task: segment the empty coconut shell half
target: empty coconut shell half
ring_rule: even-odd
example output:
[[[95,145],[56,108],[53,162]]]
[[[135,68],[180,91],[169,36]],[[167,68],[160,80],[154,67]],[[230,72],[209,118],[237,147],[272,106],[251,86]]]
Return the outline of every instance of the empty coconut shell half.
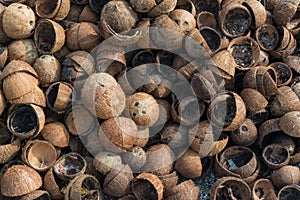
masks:
[[[300,111],[292,111],[287,113],[282,117],[280,118],[279,125],[282,130],[288,135],[292,137],[296,137],[299,138],[300,136]]]
[[[17,105],[13,105],[10,109],[9,114],[7,121],[8,128],[12,134],[22,139],[24,139],[37,136],[43,128],[44,127],[45,119],[45,115],[42,108],[39,107],[32,104],[21,104]]]
[[[288,164],[290,159],[290,155],[288,150],[286,147],[282,146],[279,144],[271,144],[264,148],[262,155],[263,160],[267,166],[268,166],[272,169],[277,169]]]
[[[39,17],[44,18],[52,19],[58,21],[59,21],[65,18],[68,14],[70,10],[70,0],[37,0],[35,6],[36,13]]]
[[[283,187],[278,193],[278,200],[284,200],[299,199],[300,197],[300,187],[297,185],[290,185]]]
[[[275,62],[271,64],[270,63],[269,67],[273,67],[275,69],[276,73],[277,81],[277,85],[278,87],[288,85],[291,81],[293,77],[292,71],[290,67],[286,64],[281,62]]]
[[[50,195],[47,191],[41,190],[36,190],[32,192],[19,198],[19,200],[40,200],[38,199],[45,200],[51,200],[51,196]]]
[[[268,179],[259,179],[253,184],[252,191],[252,196],[253,200],[259,200],[268,199],[270,200],[275,197],[276,198],[275,190],[273,186],[271,181]]]
[[[177,185],[171,189],[170,190],[166,195],[166,200],[173,200],[177,199],[188,200],[198,200],[200,196],[200,191],[198,187],[196,186],[192,180],[187,180]]]

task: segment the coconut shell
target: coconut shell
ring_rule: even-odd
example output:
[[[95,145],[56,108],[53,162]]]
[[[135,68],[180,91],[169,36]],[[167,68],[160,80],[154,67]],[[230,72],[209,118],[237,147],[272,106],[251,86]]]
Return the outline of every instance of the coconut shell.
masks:
[[[105,151],[103,151],[98,153],[93,161],[93,165],[96,169],[98,171],[104,175],[108,174],[111,170],[117,168],[117,167],[122,165],[122,161],[121,157],[117,154]]]
[[[28,64],[33,65],[35,61],[38,57],[38,52],[32,39],[24,39],[22,40],[16,40],[10,43],[8,47],[8,57],[10,61],[15,60],[21,60],[28,63]]]
[[[130,0],[130,3],[133,9],[137,12],[146,13],[150,11],[156,4],[156,1],[155,0],[151,0],[141,1],[143,2],[138,1]]]
[[[1,180],[1,191],[2,195],[9,197],[15,197],[28,194],[41,187],[42,185],[42,179],[40,175],[33,169],[27,166],[23,165],[15,165],[11,166],[5,171]]]
[[[202,172],[202,165],[201,160],[199,154],[195,151],[191,149],[188,149],[180,158],[176,160],[175,164],[175,168],[177,172],[187,178],[197,178],[201,176]]]
[[[261,93],[254,89],[250,88],[244,88],[240,94],[242,98],[245,103],[247,111],[252,112],[258,111],[265,108],[268,104],[268,102],[264,96]]]
[[[32,104],[26,105],[28,104],[19,104],[21,105],[16,105],[11,107],[9,113],[9,115],[7,121],[7,126],[11,133],[20,138],[23,139],[37,136],[43,128],[44,127],[45,119],[45,115],[42,108],[38,106]],[[24,127],[24,120],[29,120],[25,122],[26,127],[25,125]],[[25,115],[26,119],[23,119]]]
[[[297,7],[300,2],[299,0],[294,0],[296,1],[278,1],[278,4],[274,7],[273,14],[274,21],[276,24],[285,26],[293,17],[297,10]]]
[[[0,32],[0,41],[2,41],[2,44],[8,44],[11,40],[12,39],[8,37],[5,33],[3,29],[2,23],[3,13],[5,9],[5,7],[2,3],[0,6],[0,25],[1,23]]]
[[[252,196],[253,200],[259,200],[263,198],[268,199],[272,196],[270,195],[274,195],[276,196],[274,187],[272,183],[269,179],[259,179],[253,184],[252,191]]]
[[[54,146],[50,143],[46,141],[38,140],[30,140],[32,141],[27,142],[22,151],[22,160],[31,167],[36,170],[40,172],[42,172],[47,170],[54,165],[55,162],[58,156],[58,155]],[[47,154],[43,153],[47,151]]]
[[[257,63],[258,66],[265,66],[269,65],[269,54],[267,52],[260,50],[260,55],[259,59]]]
[[[156,5],[151,11],[147,13],[149,17],[157,17],[163,14],[166,14],[172,11],[176,7],[177,1],[178,0],[172,1],[174,0],[161,0],[163,1],[159,1],[161,2],[157,4]]]
[[[47,106],[52,110],[59,113],[61,112],[65,112],[69,107],[71,103],[74,89],[71,85],[65,82],[55,82],[49,86],[45,93],[47,102]]]
[[[189,12],[183,9],[176,9],[171,12],[170,11],[169,17],[175,21],[178,24],[181,31],[182,32],[185,34],[186,34],[191,31],[195,28],[196,28],[196,21],[193,15]]]
[[[251,25],[252,21],[251,14],[249,10],[244,6],[240,4],[237,2],[232,3],[222,8],[222,9],[219,13],[219,21],[220,27],[223,33],[228,36],[231,37],[236,37],[244,35],[247,32]],[[239,24],[243,22],[243,26],[239,27],[237,31],[236,28],[235,24]]]
[[[211,148],[209,141],[203,148],[205,153],[206,151],[207,153],[207,149],[211,150],[210,151],[207,155],[208,156],[213,156],[219,153],[223,150],[224,150],[228,143],[229,139],[229,137],[225,134],[221,134],[220,138],[215,142],[214,141],[213,148]],[[206,154],[202,155],[202,156],[206,156],[204,155]]]
[[[103,184],[103,191],[107,194],[113,197],[119,197],[123,196],[129,192],[130,190],[130,183],[134,178],[131,170],[129,166],[127,165],[122,165],[124,166],[119,166],[114,169],[113,169],[107,174]]]
[[[124,162],[124,164],[128,164],[130,168],[134,171],[138,170],[144,166],[146,162],[147,158],[146,152],[140,147],[138,146],[134,146],[130,151],[126,152],[122,155],[122,159]]]
[[[4,67],[8,57],[8,48],[6,47],[0,46],[0,69],[4,69],[2,68]]]
[[[41,54],[52,54],[60,50],[63,46],[65,42],[65,33],[63,27],[57,23],[51,20],[47,19],[44,19],[40,20],[36,27],[34,35],[34,39],[36,46]]]
[[[272,139],[272,143],[278,144],[285,147],[289,152],[290,155],[294,154],[296,146],[295,142],[294,142],[293,138],[285,134],[281,134],[277,136],[276,136]]]
[[[266,51],[270,51],[276,48],[278,44],[279,40],[279,34],[277,28],[270,24],[264,24],[262,25],[256,29],[255,36],[257,42],[262,50]]]
[[[288,149],[284,146],[279,145],[281,144],[271,144],[264,148],[263,152],[262,153],[262,157],[265,164],[272,169],[277,169],[282,167],[288,164],[290,159],[290,155]]]
[[[101,145],[97,134],[97,130],[96,129],[92,131],[86,136],[87,137],[83,141],[85,144],[85,148],[93,155],[97,155],[98,152],[99,154],[99,152],[104,150],[103,146]],[[82,139],[84,138],[79,138]]]
[[[54,56],[48,55],[44,55],[36,59],[36,60],[33,66],[34,69],[38,75],[39,79],[39,83],[42,87],[46,87],[51,84],[55,82],[60,80],[61,72],[61,67],[60,63]]]
[[[62,147],[60,148],[67,147],[69,144],[69,137],[70,139],[69,133],[66,128],[63,124],[58,122],[56,122],[52,123],[46,124],[41,132],[42,135],[44,139],[51,143],[53,145],[57,147]]]
[[[243,146],[248,146],[254,143],[257,138],[257,129],[253,121],[247,118],[246,118],[242,125],[236,130],[230,133],[230,137],[235,144]]]
[[[175,171],[170,174],[165,175],[161,176],[159,176],[159,178],[161,181],[163,185],[164,189],[164,196],[166,196],[166,194],[170,193],[170,190],[176,186],[178,181],[178,176],[176,172],[177,171]]]
[[[9,101],[12,104],[32,104],[43,107],[46,107],[46,99],[43,91],[37,86],[30,92],[31,93],[26,94],[19,98]]]
[[[0,92],[0,115],[2,115],[2,113],[3,113],[5,109],[7,104],[6,105],[6,101],[3,93],[1,89]]]
[[[247,36],[243,36],[234,39],[229,43],[228,50],[231,54],[235,60],[236,66],[239,70],[248,70],[252,67],[255,66],[259,59],[260,55],[260,48],[256,41],[252,38]],[[251,55],[249,57],[248,53],[249,54]]]
[[[298,111],[293,111],[285,114],[284,116],[280,118],[279,125],[282,130],[288,135],[292,137],[300,137],[300,112]]]
[[[300,187],[297,185],[290,185],[283,187],[278,193],[278,199],[281,200],[286,200],[294,198],[300,198]]]
[[[211,189],[211,194],[210,192],[211,198],[211,200],[215,200],[219,198],[226,198],[226,197],[229,193],[230,197],[230,198],[234,198],[239,197],[242,199],[249,199],[251,196],[251,190],[249,186],[243,180],[233,177],[225,177],[218,179],[214,184]],[[226,190],[224,191],[223,189],[225,186]]]
[[[56,20],[54,21],[59,21],[65,18],[68,14],[70,10],[70,0],[58,0],[54,1],[48,0],[50,1],[44,0],[37,0],[35,5],[35,9],[38,16],[42,18],[46,18]]]
[[[201,28],[203,26],[208,26],[214,29],[216,29],[217,25],[217,22],[215,17],[211,12],[205,11],[203,11],[199,13],[196,18],[197,20],[197,24],[198,28]]]
[[[90,6],[91,5],[86,5],[83,9],[81,13],[80,14],[79,18],[79,22],[88,22],[92,23],[97,24],[97,23],[99,19],[99,18],[98,14],[93,11]]]
[[[192,180],[189,180],[185,181],[172,188],[167,194],[166,200],[174,200],[178,199],[187,200],[198,200],[200,195],[200,192],[198,187],[194,184]]]
[[[174,154],[170,148],[167,145],[163,144],[152,145],[146,152],[147,154],[147,161],[143,168],[141,168],[145,171],[151,172],[159,176],[168,174],[172,172],[174,159],[175,159]]]
[[[177,0],[177,3],[176,8],[183,9],[189,11],[195,18],[196,14],[196,8],[193,2],[194,1],[188,0]]]
[[[285,186],[293,184],[298,184],[300,180],[300,171],[298,167],[289,165],[287,165],[285,166],[272,172],[270,177],[274,185],[277,189],[280,189]]]
[[[141,129],[142,128],[138,129],[135,143],[133,144],[136,146],[145,147],[147,144],[149,140],[150,133],[149,128],[143,128]]]
[[[281,129],[279,125],[280,118],[276,118],[274,119],[270,119],[264,122],[259,126],[258,135],[257,143],[259,146],[259,147],[263,148],[268,145],[268,143],[267,145],[265,140],[264,142],[265,137],[266,137],[270,134],[276,132],[281,131]]]
[[[230,53],[228,50],[221,50],[213,55],[212,58],[212,59],[214,63],[218,68],[220,73],[219,75],[223,78],[230,79],[234,77],[235,73],[235,68],[236,64],[234,58]]]
[[[44,188],[47,192],[49,192],[52,198],[55,199],[61,199],[65,196],[64,195],[61,190],[60,186],[59,186],[57,181],[56,183],[57,177],[56,179],[55,175],[53,171],[53,167],[52,169],[51,167],[45,175],[43,180]]]
[[[46,200],[51,200],[51,196],[50,195],[47,191],[41,190],[36,190],[24,196],[20,197],[20,200],[31,200],[35,199],[42,198]]]
[[[252,15],[253,20],[252,24],[253,23],[252,27],[255,28],[256,28],[264,24],[265,24],[267,17],[266,9],[263,4],[259,1],[253,0],[247,0],[242,4],[244,5],[248,8]]]
[[[300,73],[300,60],[298,56],[289,56],[283,59],[284,60],[284,64],[285,63],[292,69],[298,73]]]
[[[277,77],[277,85],[278,87],[282,86],[287,85],[291,82],[293,74],[292,75],[292,71],[290,67],[284,63],[280,62],[275,62],[271,64],[270,63],[269,67],[273,67],[275,69]]]
[[[283,86],[278,89],[279,94],[275,96],[274,100],[271,102],[270,103],[270,110],[273,115],[279,117],[283,116],[286,113],[292,111],[300,111],[300,101],[298,96],[290,87],[286,86]]]
[[[23,4],[19,3],[15,3],[11,4],[4,10],[2,20],[3,29],[6,35],[11,38],[16,39],[20,39],[27,38],[32,35],[35,27],[35,20],[36,22],[35,14],[31,8]]]
[[[160,179],[155,175],[151,173],[142,173],[132,180],[131,185],[131,190],[135,197],[139,200],[154,199],[161,200],[163,197],[163,185]]]
[[[188,37],[186,37],[184,45],[186,52],[187,50],[188,55],[194,58],[199,59],[204,57],[204,58],[209,55],[212,55],[213,53],[204,37],[203,36],[198,29],[194,29],[187,34]]]

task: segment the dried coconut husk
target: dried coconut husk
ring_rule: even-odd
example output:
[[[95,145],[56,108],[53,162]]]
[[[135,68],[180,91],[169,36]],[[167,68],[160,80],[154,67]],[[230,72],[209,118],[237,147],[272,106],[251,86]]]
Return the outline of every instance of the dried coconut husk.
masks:
[[[293,76],[292,71],[290,67],[284,63],[280,62],[275,62],[271,64],[270,63],[269,67],[273,67],[275,69],[276,73],[277,81],[277,85],[278,87],[288,85],[291,81]]]
[[[0,146],[0,150],[1,154],[0,159],[0,163],[3,164],[8,162],[14,158],[19,151],[21,146],[21,141],[20,139],[13,136],[11,134],[8,130],[4,121],[0,121],[0,129],[1,133],[0,140],[1,141]]]
[[[213,124],[217,127],[223,127],[224,132],[225,131],[232,131],[238,128],[243,122],[246,116],[246,107],[244,102],[240,96],[233,92],[224,92],[215,96],[212,100],[210,105],[208,109],[208,118],[212,124]]]
[[[213,55],[212,58],[212,59],[214,63],[218,68],[220,73],[219,74],[222,78],[229,79],[233,78],[235,75],[235,71],[236,63],[234,58],[228,50],[221,50]]]
[[[2,74],[1,75],[1,79],[3,83],[3,91],[5,96],[7,100],[13,100],[21,97],[29,93],[34,90],[34,88],[38,85],[38,81],[36,72],[34,70],[30,65],[23,61],[18,60],[14,60],[9,63],[3,70]]]
[[[196,16],[196,9],[194,3],[190,0],[177,0],[176,8],[183,9],[188,11],[194,16]]]
[[[51,143],[53,145],[57,147],[61,147],[61,148],[65,147],[69,145],[69,133],[66,128],[62,123],[57,122],[53,122],[53,123],[46,124],[41,132],[42,135],[44,139]]]
[[[275,190],[272,183],[269,179],[262,179],[264,178],[256,180],[252,187],[252,196],[253,200],[269,199],[270,200],[275,197],[276,197]]]
[[[39,17],[44,18],[52,19],[56,21],[59,21],[65,18],[68,14],[70,10],[70,0],[54,0],[56,1],[50,0],[37,0],[35,6],[36,13]]]
[[[251,195],[251,190],[250,188],[245,181],[235,177],[224,177],[219,179],[218,179],[213,186],[212,185],[210,196],[211,194],[211,200],[216,200],[220,198],[221,198],[228,199],[226,198],[233,199],[239,198],[244,199],[250,199]]]
[[[22,139],[26,139],[28,138],[37,136],[43,128],[44,127],[45,119],[45,115],[42,108],[38,106],[31,104],[18,104],[20,105],[15,105],[10,108],[9,115],[7,120],[8,128],[12,134]]]
[[[142,173],[132,180],[131,185],[131,190],[136,198],[139,200],[154,199],[161,200],[163,196],[163,185],[161,181],[156,175],[149,173]]]
[[[87,164],[85,160],[80,154],[72,152],[73,153],[69,153],[62,156],[56,161],[53,167],[53,170],[56,175],[62,180],[66,181],[71,179],[79,175],[84,174]]]
[[[287,165],[283,167],[272,172],[270,176],[270,178],[277,189],[280,189],[287,185],[298,184],[300,180],[300,171],[298,167],[296,166]]]
[[[56,199],[60,199],[64,198],[64,196],[62,188],[65,187],[66,187],[66,183],[65,183],[57,178],[53,171],[53,168],[50,168],[45,175],[43,180],[44,188],[46,191],[50,193],[51,197],[51,198]]]
[[[28,194],[34,191],[42,186],[42,179],[40,175],[33,169],[25,165],[16,164],[8,167],[3,174],[1,178],[1,191],[2,195],[9,197],[15,197]]]
[[[97,46],[100,42],[100,31],[98,27],[95,24],[87,22],[80,22],[82,23],[77,23],[73,25],[67,30],[66,35],[66,44],[70,49],[74,51],[79,50],[84,50],[89,52]]]
[[[199,154],[195,151],[191,149],[188,149],[181,157],[177,159],[175,163],[175,167],[174,167],[178,173],[187,178],[197,178],[201,176],[202,172],[202,165],[201,160]]]
[[[45,93],[47,102],[47,106],[52,110],[59,113],[64,112],[68,109],[71,103],[74,90],[74,88],[69,84],[65,82],[55,82],[49,86]]]
[[[49,169],[49,168],[53,166],[58,156],[57,152],[54,146],[50,143],[46,141],[38,140],[30,140],[32,141],[28,141],[22,150],[22,160],[31,167],[36,170],[40,172],[43,172]],[[47,152],[46,154],[44,153]]]
[[[289,185],[282,188],[278,193],[278,199],[281,200],[298,199],[300,198],[300,188],[299,186],[294,184],[295,185]]]
[[[177,0],[173,1],[175,0],[161,0],[163,1],[159,1],[159,3],[154,6],[156,7],[153,7],[153,9],[146,14],[150,17],[157,17],[170,12],[176,7],[177,1]]]
[[[62,26],[55,22],[51,20],[47,19],[41,19],[37,25],[35,31],[34,35],[34,39],[36,46],[41,54],[52,54],[60,50],[63,46],[65,42],[65,32]]]
[[[266,22],[267,15],[266,10],[264,6],[260,1],[254,0],[247,0],[242,4],[248,8],[252,15],[253,20],[252,23],[253,23],[252,25],[253,29],[254,27],[256,28],[262,25]]]
[[[31,200],[40,199],[47,200],[51,200],[51,196],[50,195],[47,191],[41,190],[36,190],[26,195],[19,198],[19,200]]]
[[[281,117],[282,116],[286,113],[292,111],[300,111],[300,102],[299,97],[295,91],[291,88],[287,86],[283,86],[279,88],[278,89],[279,94],[275,96],[272,102],[271,101],[269,106],[272,114],[273,115],[277,117]]]
[[[207,26],[212,28],[215,29],[217,28],[217,21],[214,15],[213,14],[213,13],[207,11],[203,11],[199,13],[196,18],[197,20],[197,24],[198,28],[201,28],[203,26]]]
[[[252,19],[250,11],[244,6],[239,4],[235,2],[224,7],[222,9],[219,13],[219,21],[220,27],[223,33],[228,36],[231,37],[236,37],[244,35],[247,32],[251,25]],[[242,26],[240,25],[243,24]]]
[[[112,170],[107,174],[103,184],[103,191],[107,194],[113,197],[119,197],[124,196],[124,195],[129,193],[130,189],[130,183],[134,178],[131,169],[128,165],[121,165]]]
[[[300,2],[299,0],[295,0],[293,1],[278,1],[277,5],[274,7],[273,14],[274,21],[276,24],[285,26],[293,17],[297,10],[298,5]]]
[[[79,200],[83,199],[98,200],[103,200],[103,196],[102,191],[100,184],[97,179],[93,176],[89,175],[79,175],[69,182],[65,192],[65,200]]]
[[[248,70],[252,67],[256,65],[260,56],[260,48],[256,41],[252,38],[251,37],[243,36],[244,37],[239,37],[234,39],[229,43],[228,50],[231,54],[235,60],[236,66],[239,70]]]
[[[261,49],[265,51],[270,51],[274,50],[277,46],[279,41],[279,34],[277,28],[270,24],[263,24],[257,28],[255,34],[255,38]]]
[[[171,173],[166,175],[159,176],[159,178],[161,181],[164,187],[164,196],[165,198],[167,193],[168,194],[172,188],[174,188],[177,184],[178,180],[178,176],[176,172],[177,171],[175,171]]]
[[[198,200],[200,196],[200,191],[198,187],[194,184],[192,180],[187,180],[170,189],[170,190],[166,195],[166,200],[174,200],[178,199],[187,200]]]
[[[262,157],[264,162],[269,168],[273,169],[277,169],[282,167],[288,164],[289,162],[290,156],[289,152],[287,148],[279,144],[271,144],[264,148],[264,149],[262,153]]]
[[[165,144],[156,144],[158,145],[154,145],[147,149],[146,154],[147,152],[147,161],[143,168],[141,168],[145,171],[148,171],[159,176],[168,174],[172,172],[173,170],[174,154],[170,148]]]

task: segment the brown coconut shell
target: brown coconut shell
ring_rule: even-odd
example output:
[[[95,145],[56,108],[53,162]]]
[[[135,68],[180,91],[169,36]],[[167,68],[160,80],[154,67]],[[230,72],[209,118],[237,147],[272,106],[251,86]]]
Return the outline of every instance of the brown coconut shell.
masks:
[[[19,98],[9,101],[12,104],[32,104],[43,107],[46,107],[46,99],[43,91],[37,86],[30,92],[31,93],[26,94]]]
[[[57,152],[54,146],[50,143],[46,141],[38,140],[30,140],[32,141],[28,141],[22,150],[22,160],[31,167],[36,170],[40,172],[43,172],[47,170],[54,165],[55,162],[58,156]],[[47,154],[44,153],[47,152]]]
[[[279,34],[277,28],[270,24],[263,24],[257,28],[255,34],[255,38],[261,49],[265,51],[270,51],[276,48],[278,44],[279,40]]]
[[[106,120],[102,123],[99,131],[98,134],[99,139],[104,148],[109,151],[116,152],[127,150],[131,149],[132,148],[134,143],[135,143],[137,132],[137,127],[133,120],[128,118],[122,117],[117,117]]]
[[[57,147],[62,147],[60,148],[67,147],[69,144],[69,137],[70,139],[69,133],[66,128],[62,123],[57,122],[53,122],[53,123],[46,124],[41,132],[42,135],[44,139],[51,143],[53,145]]]
[[[161,181],[164,187],[164,196],[170,192],[170,190],[176,186],[178,181],[178,176],[176,172],[177,171],[175,171],[170,174],[165,175],[161,176],[159,176],[159,178]]]
[[[111,170],[116,168],[121,165],[122,165],[122,160],[120,155],[106,151],[100,151],[95,157],[93,161],[93,165],[96,169],[98,171],[104,175],[108,174]]]
[[[33,65],[35,61],[38,57],[38,52],[32,39],[23,39],[21,40],[16,40],[12,42],[8,45],[8,57],[10,61],[15,60],[21,60],[28,63],[28,64]]]
[[[69,183],[66,189],[65,195],[65,199],[68,200],[80,200],[84,198],[89,199],[97,199],[102,200],[103,198],[102,190],[100,184],[97,179],[93,176],[83,174],[85,175],[80,175],[76,177],[72,180]]]
[[[57,0],[53,1],[49,0],[37,0],[35,5],[35,9],[38,16],[42,18],[46,18],[56,20],[54,21],[59,21],[65,18],[68,14],[70,10],[70,0]]]
[[[240,94],[242,98],[245,103],[247,111],[252,113],[263,109],[268,105],[268,101],[266,99],[261,93],[254,89],[250,88],[246,88],[242,90]]]
[[[212,97],[216,95],[217,89],[209,79],[205,76],[199,73],[195,73],[191,78],[191,85],[194,90],[197,97],[198,98],[202,100],[207,101],[211,100]],[[220,75],[222,73],[221,69],[220,71]],[[182,69],[185,67],[181,68]]]
[[[254,123],[251,119],[246,118],[242,125],[236,130],[230,133],[230,137],[235,144],[243,146],[248,146],[254,143],[257,138],[257,129]]]
[[[300,101],[298,96],[290,87],[286,86],[283,86],[279,88],[278,89],[279,94],[275,96],[274,100],[271,102],[270,103],[270,110],[273,115],[279,117],[283,116],[286,113],[292,111],[300,111]]]
[[[119,197],[124,196],[124,195],[129,193],[130,189],[130,183],[134,178],[131,169],[128,165],[121,165],[112,170],[107,174],[103,184],[103,191],[107,194],[113,197]]]
[[[188,149],[180,158],[176,160],[175,164],[175,168],[177,172],[187,178],[197,178],[201,176],[202,172],[202,165],[201,160],[199,154],[195,151],[191,149]]]
[[[260,50],[260,55],[259,59],[257,63],[258,66],[268,66],[270,61],[269,58],[269,54],[267,52]]]
[[[213,146],[211,149],[210,142],[206,143],[204,147],[203,146],[204,152],[207,152],[207,148],[208,149],[211,151],[206,155],[209,156],[213,156],[219,153],[223,150],[224,150],[228,143],[229,139],[228,135],[224,134],[220,134],[222,135],[218,138],[218,140],[214,142]],[[202,156],[206,156],[204,155],[206,154],[202,155]]]
[[[239,197],[243,199],[249,199],[251,196],[251,190],[249,186],[242,180],[235,177],[224,177],[219,179],[214,183],[214,184],[211,189],[211,194],[210,192],[211,198],[213,200],[215,200],[219,198],[226,198],[227,195],[230,195],[230,198],[234,198]],[[223,188],[225,187],[226,189],[224,190]]]
[[[292,18],[296,12],[297,10],[298,5],[300,2],[299,0],[294,0],[296,1],[278,1],[278,4],[274,7],[273,14],[274,22],[279,25],[286,25]]]
[[[71,105],[72,97],[74,89],[71,85],[65,82],[55,82],[49,86],[45,93],[47,102],[47,106],[52,110],[59,113],[64,112],[69,109],[70,103]]]
[[[169,17],[175,21],[178,24],[181,31],[182,32],[185,34],[186,34],[191,31],[195,28],[196,28],[196,21],[193,15],[189,12],[183,9],[176,9],[171,12],[170,11]]]
[[[146,154],[147,152],[147,161],[143,168],[141,168],[145,171],[150,172],[159,176],[168,174],[172,172],[174,159],[175,159],[174,154],[170,148],[167,145],[163,144],[156,144],[158,145],[154,145],[147,149]]]
[[[99,19],[99,18],[98,14],[93,11],[90,6],[91,5],[86,5],[83,9],[81,13],[80,14],[79,18],[79,22],[88,22],[92,23],[97,24],[97,23]]]
[[[200,193],[199,188],[194,184],[192,180],[188,180],[186,181],[185,181],[172,188],[166,195],[167,196],[166,199],[169,200],[183,199],[184,200],[195,200],[199,199]]]
[[[2,23],[3,29],[6,35],[11,38],[16,39],[20,39],[27,38],[33,34],[36,22],[36,19],[35,14],[31,8],[23,4],[19,3],[12,3],[4,10],[2,18]]]
[[[200,27],[205,26],[212,27],[210,28],[216,29],[217,25],[217,21],[214,15],[210,12],[206,11],[203,11],[199,13],[196,18],[197,20],[197,24],[198,28],[202,28]]]
[[[277,85],[278,87],[288,85],[291,81],[293,76],[292,71],[290,67],[284,63],[280,62],[275,62],[271,64],[270,63],[269,67],[273,67],[275,69],[277,77]]]
[[[297,185],[290,185],[283,187],[278,193],[278,199],[281,200],[286,200],[294,198],[300,198],[300,187]]]
[[[233,39],[229,44],[228,49],[229,53],[230,52],[234,59],[236,64],[236,67],[241,70],[248,70],[252,67],[255,66],[259,59],[260,55],[260,48],[256,41],[253,38],[245,36],[244,36]]]
[[[281,144],[271,144],[264,148],[264,149],[262,153],[262,157],[265,164],[272,169],[277,169],[282,167],[288,164],[289,163],[290,155],[288,149],[284,146],[279,145]]]
[[[228,50],[221,50],[213,55],[212,58],[213,61],[216,66],[218,67],[220,75],[222,78],[229,79],[233,78],[235,74],[235,70],[236,64],[234,58]]]
[[[6,102],[5,97],[2,90],[0,90],[0,114],[1,116],[4,111],[7,105]]]
[[[45,119],[45,115],[42,108],[38,106],[31,104],[20,104],[11,107],[9,113],[9,115],[7,119],[7,124],[8,128],[12,134],[22,139],[33,137],[37,136],[43,128],[44,127]],[[24,123],[25,120],[25,125]]]
[[[252,199],[255,200],[259,200],[263,198],[268,198],[268,196],[271,196],[271,193],[276,196],[274,187],[272,183],[269,179],[259,179],[253,184],[252,189]]]
[[[39,79],[39,83],[42,87],[46,87],[55,82],[60,80],[61,76],[61,65],[59,61],[53,56],[49,55],[43,55],[35,60],[33,67],[37,74]]]
[[[282,117],[280,118],[279,123],[280,128],[288,135],[292,137],[300,137],[300,111],[292,111],[287,113]]]
[[[246,7],[242,5],[237,2],[234,2],[222,8],[222,9],[219,13],[219,21],[220,27],[223,33],[228,36],[231,37],[236,37],[244,35],[247,32],[251,25],[252,21],[251,13],[250,12]],[[243,22],[243,26],[239,27],[237,31],[235,27],[235,24],[239,24]]]
[[[276,118],[274,119],[270,119],[264,122],[259,126],[258,135],[257,143],[259,147],[263,148],[268,145],[268,141],[266,140],[268,135],[276,132],[281,131],[281,129],[279,125],[280,118]]]
[[[71,4],[69,12],[67,16],[64,20],[66,21],[70,21],[72,24],[72,22],[76,23],[79,22],[79,17],[83,9],[83,6],[74,4]]]
[[[3,44],[8,44],[11,40],[12,39],[8,37],[5,33],[3,29],[2,24],[3,13],[5,9],[5,7],[1,2],[0,9],[0,19],[1,23],[0,34],[0,40],[1,40]]]
[[[130,0],[130,3],[133,9],[137,12],[146,13],[150,11],[156,4],[156,1],[154,0],[149,0],[140,2],[138,1]]]
[[[65,42],[65,32],[62,26],[55,22],[51,20],[47,19],[44,19],[40,20],[36,27],[34,35],[34,39],[36,46],[41,54],[52,54],[60,50],[63,46]]]
[[[3,46],[0,46],[0,68],[3,69],[3,67],[4,67],[8,57],[8,48]]]
[[[40,198],[46,200],[51,200],[51,196],[50,195],[47,191],[43,190],[36,190],[24,196],[20,197],[20,200],[32,200]]]
[[[252,15],[253,20],[252,24],[253,23],[252,27],[255,28],[256,28],[264,24],[265,24],[267,18],[267,14],[266,9],[263,4],[259,1],[253,0],[247,0],[242,4],[248,8]]]
[[[53,168],[50,168],[45,175],[43,180],[44,188],[47,192],[49,192],[52,198],[55,199],[62,199],[64,196],[61,189],[62,189],[61,185],[64,185],[56,176],[53,171]]]
[[[300,171],[298,167],[289,165],[287,165],[283,167],[272,172],[270,177],[274,185],[277,189],[280,189],[285,186],[293,184],[298,184],[300,180]]]
[[[285,63],[292,69],[298,73],[300,73],[300,60],[298,56],[289,56],[283,59],[284,63]]]
[[[141,169],[145,164],[147,160],[147,155],[145,151],[140,147],[138,146],[136,146],[131,149],[131,150],[126,152],[122,155],[122,159],[124,162],[124,164],[128,164],[130,168],[134,171]]]
[[[84,174],[87,164],[85,160],[80,154],[72,152],[73,153],[69,153],[62,156],[56,161],[53,167],[53,170],[56,175],[62,180],[69,180],[79,175]]]
[[[82,22],[76,24],[72,26],[67,30],[66,35],[66,44],[70,49],[74,51],[79,50],[83,50],[90,51],[96,47],[100,42],[100,32],[97,26],[94,24],[87,22]]]
[[[151,173],[142,173],[132,180],[131,185],[131,190],[135,197],[139,200],[154,199],[161,200],[163,197],[163,185],[160,179],[155,175]]]
[[[296,145],[292,137],[289,136],[285,134],[281,134],[276,136],[272,139],[272,143],[278,144],[285,147],[289,152],[290,155],[294,154],[296,147]]]
[[[209,45],[205,38],[200,32],[198,29],[194,29],[188,33],[186,38],[184,42],[184,45],[185,49],[189,56],[190,56],[194,58],[199,59],[213,54],[212,50],[211,50]],[[218,36],[217,34],[214,36]],[[214,45],[213,43],[210,45]],[[216,44],[215,46],[217,46]]]
[[[13,165],[8,168],[4,173],[1,180],[1,191],[2,195],[9,197],[15,197],[28,194],[38,189],[42,186],[42,179],[40,175],[33,169],[27,166],[23,165]]]
[[[171,12],[176,7],[177,1],[167,0],[163,0],[158,3],[157,3],[153,9],[147,13],[149,17],[157,17],[163,14],[165,14]]]
[[[196,16],[196,8],[193,2],[194,1],[188,0],[177,0],[177,3],[176,8],[183,9],[188,11],[194,16]]]
[[[246,107],[244,102],[240,96],[233,92],[228,92],[226,93],[221,93],[213,98],[209,107],[208,113],[208,117],[211,123],[218,127],[223,127],[224,132],[225,131],[231,131],[235,130],[242,124],[245,119],[246,115]],[[220,104],[225,103],[229,105],[226,107],[227,112],[229,112],[227,109],[230,109],[230,114],[231,112],[230,116],[226,115],[222,116],[217,116],[217,113],[221,112],[218,107],[218,105],[222,105]]]
[[[149,128],[139,128],[137,132],[136,140],[134,144],[136,146],[145,147],[147,144],[149,140],[150,134]]]

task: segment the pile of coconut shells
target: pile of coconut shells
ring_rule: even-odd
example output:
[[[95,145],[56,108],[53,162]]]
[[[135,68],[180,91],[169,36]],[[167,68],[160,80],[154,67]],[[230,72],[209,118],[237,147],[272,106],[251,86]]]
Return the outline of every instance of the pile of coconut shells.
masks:
[[[124,200],[196,200],[200,199],[223,200],[300,200],[300,47],[300,0],[94,0],[0,0],[0,159],[0,200],[48,200],[52,199],[85,200],[117,199]],[[198,183],[213,175],[216,181],[206,186],[208,191],[202,190]]]

